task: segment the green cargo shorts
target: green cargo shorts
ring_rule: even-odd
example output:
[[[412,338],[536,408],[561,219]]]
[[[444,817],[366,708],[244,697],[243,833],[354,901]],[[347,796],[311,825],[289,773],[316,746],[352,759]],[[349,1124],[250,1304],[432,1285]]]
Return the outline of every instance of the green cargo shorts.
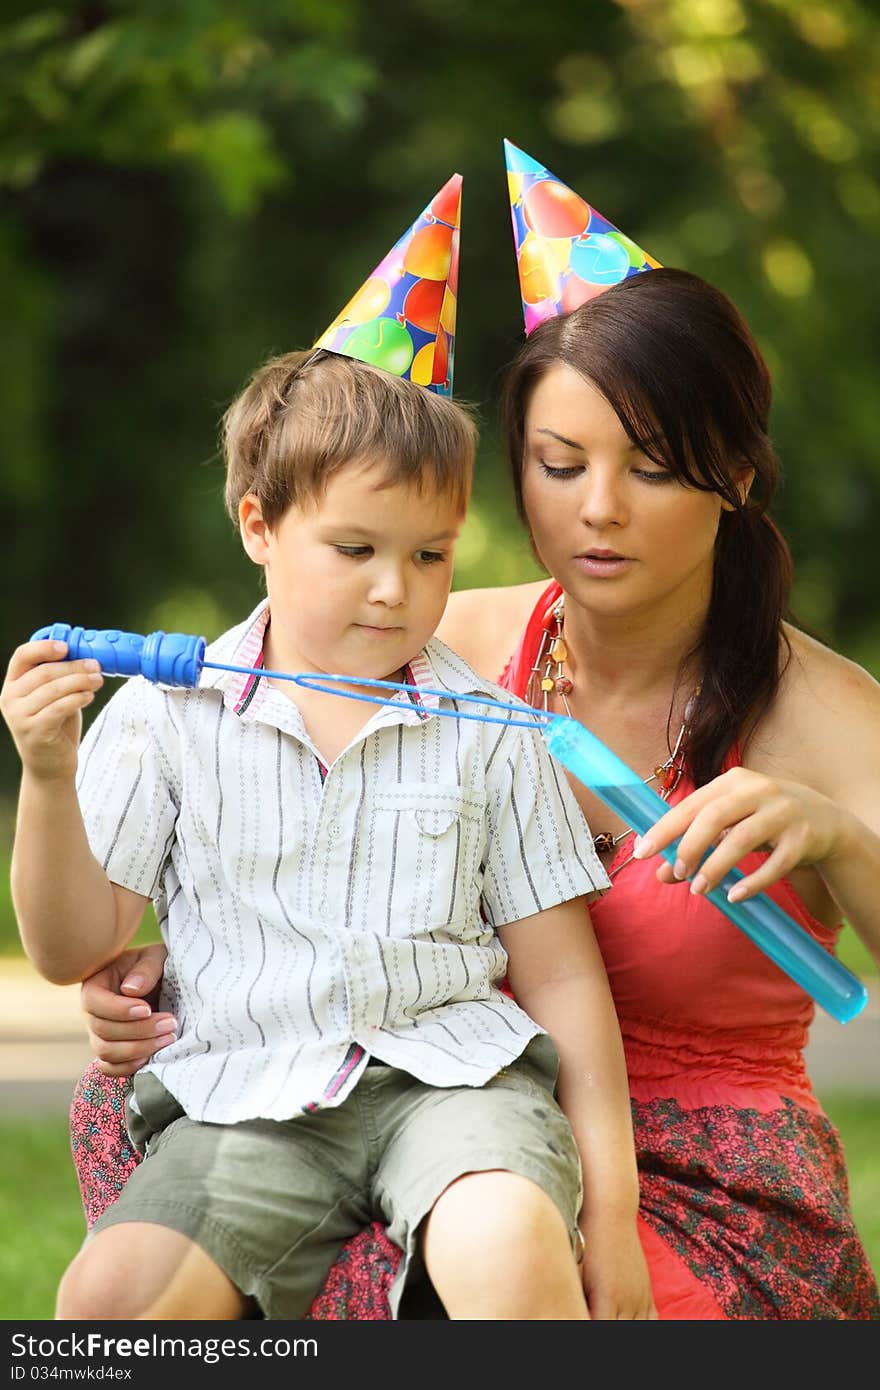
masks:
[[[137,1083],[138,1124],[150,1131],[145,1160],[133,1171],[120,1195],[96,1222],[90,1238],[112,1224],[150,1221],[192,1238],[268,1319],[302,1319],[346,1240],[376,1219],[404,1253],[389,1296],[393,1317],[443,1316],[420,1259],[419,1227],[444,1190],[465,1173],[495,1169],[508,1170],[535,1181],[556,1203],[578,1250],[576,1223],[582,1201],[580,1163],[570,1128],[553,1096],[559,1061],[549,1036],[533,1038],[523,1055],[482,1087],[436,1088],[386,1065],[369,1065],[342,1104],[281,1122],[258,1119],[227,1125],[192,1121],[152,1074],[141,1075]]]

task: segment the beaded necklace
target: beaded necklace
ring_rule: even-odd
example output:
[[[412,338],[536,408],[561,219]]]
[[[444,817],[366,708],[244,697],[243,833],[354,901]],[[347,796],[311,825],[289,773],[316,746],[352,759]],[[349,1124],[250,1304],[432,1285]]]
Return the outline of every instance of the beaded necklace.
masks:
[[[564,669],[568,654],[564,636],[564,597],[560,597],[545,623],[539,649],[530,672],[526,692],[526,700],[531,704],[548,712],[551,693],[559,697],[566,714],[573,717],[568,700],[574,684]],[[698,685],[685,709],[685,716],[669,757],[642,781],[647,785],[656,781],[659,795],[665,802],[677,787],[682,777],[685,759],[684,755],[687,727],[687,716],[699,691]],[[630,828],[615,835],[605,830],[592,836],[597,854],[606,854],[614,850],[619,843],[634,833]],[[631,855],[611,872],[612,877],[631,861]]]

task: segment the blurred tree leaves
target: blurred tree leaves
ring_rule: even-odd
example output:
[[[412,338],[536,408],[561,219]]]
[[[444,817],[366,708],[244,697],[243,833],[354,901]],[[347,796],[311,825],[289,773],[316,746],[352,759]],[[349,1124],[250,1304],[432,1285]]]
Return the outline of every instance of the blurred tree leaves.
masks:
[[[315,119],[340,127],[357,122],[375,77],[373,66],[348,49],[351,8],[344,0],[327,0],[320,4],[237,4],[168,0],[164,3],[84,5],[26,13],[7,24],[0,37],[3,84],[8,96],[0,125],[0,178],[12,187],[30,184],[52,161],[76,156],[125,167],[164,166],[179,161],[207,174],[230,213],[252,213],[263,195],[287,179],[289,169],[273,138],[272,121],[285,113],[295,120],[311,107]]]
[[[8,0],[0,30],[0,275],[4,330],[0,352],[0,480],[7,582],[1,622],[6,651],[46,621],[217,629],[254,603],[259,588],[223,513],[215,431],[221,411],[253,367],[271,352],[310,344],[454,169],[465,175],[456,391],[479,403],[484,436],[472,520],[459,564],[458,584],[510,581],[537,573],[512,514],[493,423],[500,375],[522,337],[500,140],[505,135],[533,154],[663,262],[689,267],[725,288],[752,322],[776,378],[773,425],[787,481],[777,509],[796,553],[798,613],[830,640],[880,673],[876,525],[880,492],[876,398],[880,337],[875,279],[880,236],[880,25],[873,0],[694,0],[545,0],[539,8],[504,0],[109,0],[41,8]]]

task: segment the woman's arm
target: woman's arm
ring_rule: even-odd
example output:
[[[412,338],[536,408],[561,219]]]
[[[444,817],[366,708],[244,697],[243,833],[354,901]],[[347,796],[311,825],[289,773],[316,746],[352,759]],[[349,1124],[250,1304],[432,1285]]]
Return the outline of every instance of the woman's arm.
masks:
[[[865,670],[800,633],[792,633],[792,658],[773,710],[762,720],[747,748],[746,765],[723,774],[685,799],[657,822],[638,848],[637,857],[644,858],[681,836],[679,878],[699,872],[691,891],[708,891],[750,851],[770,848],[769,858],[734,890],[738,899],[748,898],[796,871],[812,870],[837,908],[835,915],[845,917],[880,964],[880,911],[877,904],[877,886],[880,881],[880,686]],[[674,881],[673,867],[665,864],[657,873],[662,882]]]

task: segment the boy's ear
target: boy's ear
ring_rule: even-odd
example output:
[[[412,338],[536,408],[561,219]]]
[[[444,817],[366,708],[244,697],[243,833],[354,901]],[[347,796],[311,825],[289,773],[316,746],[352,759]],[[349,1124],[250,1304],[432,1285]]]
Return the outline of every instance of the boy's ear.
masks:
[[[257,565],[265,565],[269,558],[269,528],[263,517],[261,503],[255,495],[248,493],[241,500],[238,508],[239,528],[243,546],[248,557]]]

